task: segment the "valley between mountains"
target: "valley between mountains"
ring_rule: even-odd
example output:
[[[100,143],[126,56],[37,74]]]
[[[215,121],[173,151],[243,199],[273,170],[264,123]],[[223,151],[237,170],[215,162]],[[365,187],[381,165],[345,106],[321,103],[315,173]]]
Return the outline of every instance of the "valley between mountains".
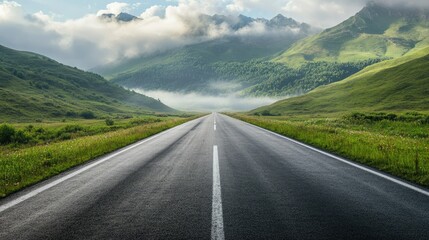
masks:
[[[13,47],[24,42],[21,38],[0,37],[0,238],[9,239],[83,238],[142,239],[285,239],[427,239],[429,182],[429,7],[424,4],[400,4],[371,0],[358,12],[336,25],[325,29],[279,14],[270,19],[229,14],[225,11],[214,14],[184,11],[187,1],[179,1],[176,6],[152,6],[140,15],[129,14],[143,4],[113,3],[103,10],[76,20],[53,20],[42,13],[23,16],[10,26],[12,14],[22,14],[20,3],[4,1],[0,6],[0,30],[25,26],[30,28],[29,37],[34,32],[55,36],[51,42],[43,43],[42,54]],[[66,47],[72,63],[79,52],[72,52],[79,45],[83,51],[105,51],[98,57],[82,59],[85,70],[58,61],[55,43]],[[108,40],[92,45],[90,37],[101,30],[108,30]],[[77,37],[70,33],[83,24],[85,29]],[[154,27],[161,23],[169,35]],[[65,32],[67,38],[56,41]]]

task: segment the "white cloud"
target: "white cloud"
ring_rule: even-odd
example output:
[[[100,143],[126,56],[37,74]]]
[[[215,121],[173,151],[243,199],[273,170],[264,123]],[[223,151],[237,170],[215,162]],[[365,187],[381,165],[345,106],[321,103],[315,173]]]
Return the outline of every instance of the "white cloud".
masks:
[[[234,13],[241,13],[245,11],[247,9],[245,9],[243,4],[241,3],[243,2],[233,2],[233,3],[226,5],[226,8],[229,12]]]
[[[363,7],[367,0],[272,0],[267,3],[267,1],[261,0],[229,0],[225,8],[230,12],[249,14],[254,13],[264,16],[273,16],[279,13],[281,13],[287,16],[303,22],[306,22],[318,27],[329,27],[339,23],[340,22],[353,15]]]
[[[417,7],[428,8],[429,6],[429,1],[423,0],[407,0],[409,1],[403,0],[373,0],[373,2],[375,2],[391,6],[408,7]]]
[[[149,19],[155,17],[162,18],[166,17],[165,16],[166,7],[164,6],[159,5],[155,5],[146,9],[140,16],[140,18],[145,19]]]
[[[233,13],[258,14],[264,16],[273,16],[280,13],[300,21],[309,23],[315,26],[324,28],[333,26],[348,18],[353,15],[365,6],[370,0],[271,0],[268,2],[265,0],[231,0],[227,1],[218,1],[223,2],[227,11]],[[429,1],[421,0],[372,0],[375,2],[391,6],[394,5],[404,7],[429,7]]]
[[[107,5],[105,10],[102,10],[98,11],[97,15],[99,16],[99,15],[111,13],[116,14],[116,15],[122,12],[125,12],[131,9],[131,7],[128,3],[118,2],[114,2]]]
[[[104,10],[75,19],[64,21],[58,21],[53,17],[42,12],[35,13],[31,15],[25,15],[23,10],[24,6],[12,1],[0,1],[0,32],[9,34],[0,34],[0,44],[17,49],[37,52],[43,54],[67,64],[84,68],[89,68],[116,60],[164,50],[221,37],[226,35],[241,36],[263,35],[269,33],[263,24],[255,23],[247,27],[234,31],[227,23],[218,25],[208,22],[201,18],[201,14],[211,15],[215,14],[236,15],[240,13],[254,15],[264,14],[273,16],[280,12],[289,17],[318,26],[329,27],[353,15],[365,5],[366,0],[271,0],[269,4],[265,1],[261,0],[178,0],[175,5],[165,6],[153,6],[146,9],[140,16],[144,20],[127,23],[120,23],[113,21],[102,21],[98,16],[104,13],[118,13],[139,7],[139,5],[116,2],[108,4]],[[378,0],[382,2],[392,4],[404,3],[404,5],[425,6],[429,5],[429,1],[422,1]],[[293,33],[294,29],[284,29],[284,33]],[[231,23],[236,20],[231,17]]]
[[[126,23],[111,21],[104,21],[99,15],[105,13],[119,13],[131,7],[129,4],[116,2],[107,5],[106,9],[98,11],[97,14],[90,14],[80,18],[64,21],[58,21],[53,17],[42,12],[38,12],[31,15],[24,15],[22,8],[18,3],[6,1],[0,2],[0,32],[9,32],[14,34],[0,34],[0,44],[13,48],[41,53],[66,64],[76,66],[87,69],[99,65],[105,64],[119,59],[132,57],[162,51],[176,47],[208,40],[228,35],[240,36],[263,35],[266,31],[263,25],[255,24],[235,32],[227,23],[218,25],[201,17],[201,14],[214,14],[223,11],[227,14],[222,1],[212,0],[207,1],[185,0],[180,0],[177,6],[153,6],[145,10],[141,16],[143,20]]]
[[[240,29],[236,32],[236,35],[248,36],[255,35],[262,35],[265,33],[267,33],[266,25],[261,22],[253,22],[255,23],[251,23],[250,25]]]
[[[318,27],[329,27],[333,26],[355,14],[357,12],[364,6],[364,1],[360,0],[349,1],[327,0],[289,0],[282,8],[283,12],[289,16],[299,19],[304,19],[311,24]]]
[[[2,1],[4,2],[0,4],[0,20],[7,20],[15,16],[23,14],[20,7],[22,6],[16,2],[12,1]]]

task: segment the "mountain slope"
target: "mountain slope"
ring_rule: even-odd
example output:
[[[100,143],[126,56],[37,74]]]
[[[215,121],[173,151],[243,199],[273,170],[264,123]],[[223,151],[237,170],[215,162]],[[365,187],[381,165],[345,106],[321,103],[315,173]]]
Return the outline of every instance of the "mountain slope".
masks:
[[[290,47],[290,42],[274,38],[270,35],[246,41],[239,37],[232,37],[193,45],[150,57],[133,60],[105,68],[101,73],[120,85],[132,88],[141,88],[145,90],[162,90],[178,92],[197,92],[205,94],[237,94],[249,96],[293,96],[304,94],[318,87],[342,80],[372,64],[389,59],[394,59],[419,50],[429,45],[429,10],[391,7],[370,3],[358,13],[340,24],[319,34],[297,41]],[[205,16],[219,24],[227,22],[235,29],[239,29],[250,24],[261,23],[270,28],[278,28],[278,26],[288,26],[309,34],[307,25],[298,23],[292,19],[280,15],[270,20],[256,19],[240,16],[235,21],[221,15]],[[281,54],[275,51],[289,48]]]
[[[282,54],[274,59],[274,61],[296,66],[308,61],[328,61],[347,62],[381,58],[394,58],[402,56],[406,53],[415,49],[420,49],[429,45],[429,10],[419,9],[407,9],[396,7],[388,7],[372,3],[370,3],[353,17],[334,27],[326,30],[319,34],[298,42]]]
[[[383,62],[373,65],[354,75],[342,81],[318,88],[305,95],[280,101],[271,105],[253,110],[252,113],[262,114],[261,113],[277,115],[300,114],[325,114],[358,111],[391,111],[395,112],[412,111],[429,111],[429,47],[406,55],[400,58]]]
[[[100,76],[63,65],[41,55],[27,52],[21,52],[0,46],[0,119],[9,119],[13,118],[24,119],[30,119],[48,117],[74,117],[85,111],[91,111],[97,115],[101,115],[117,113],[134,113],[148,111],[168,112],[173,110],[156,100],[139,94],[128,91],[118,86],[108,82]]]
[[[217,69],[217,65],[225,63],[243,63],[255,59],[269,57],[282,51],[296,41],[316,31],[308,25],[280,15],[270,20],[250,18],[242,15],[234,17],[219,15],[210,16],[202,15],[200,21],[218,26],[227,26],[235,33],[218,39],[191,45],[165,52],[121,62],[114,64],[94,69],[97,72],[123,86],[135,88],[143,88],[147,90],[192,91],[216,93],[210,86],[213,82],[222,81],[230,82],[236,79],[229,79]],[[264,34],[248,32],[252,29],[264,29]],[[246,85],[237,89],[242,90]]]

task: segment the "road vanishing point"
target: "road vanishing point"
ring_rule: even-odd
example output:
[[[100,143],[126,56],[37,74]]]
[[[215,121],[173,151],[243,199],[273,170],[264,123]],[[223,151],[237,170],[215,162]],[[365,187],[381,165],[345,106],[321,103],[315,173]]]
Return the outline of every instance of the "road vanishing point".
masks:
[[[0,201],[0,240],[35,239],[246,239],[429,239],[429,192],[422,188],[369,168],[332,155],[298,142],[221,114],[213,113],[161,133],[78,167],[12,195]]]

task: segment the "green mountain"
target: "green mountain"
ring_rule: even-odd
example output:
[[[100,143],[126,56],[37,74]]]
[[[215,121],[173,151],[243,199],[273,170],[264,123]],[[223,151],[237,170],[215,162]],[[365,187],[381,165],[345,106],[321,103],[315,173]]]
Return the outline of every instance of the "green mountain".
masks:
[[[216,88],[212,88],[213,83],[220,81],[225,82],[236,82],[240,80],[235,77],[231,78],[226,75],[230,74],[219,68],[226,64],[235,64],[238,68],[242,69],[249,59],[258,58],[273,54],[279,51],[284,44],[280,43],[267,47],[263,44],[255,43],[244,45],[238,37],[233,39],[222,40],[207,42],[177,49],[151,57],[142,58],[126,62],[117,66],[107,67],[100,72],[107,78],[120,85],[130,88],[142,88],[148,90],[160,90],[189,92],[193,91],[211,93],[217,93]],[[244,87],[239,84],[236,90],[240,90]],[[238,74],[239,79],[242,74]]]
[[[298,42],[279,56],[273,60],[293,66],[298,66],[309,61],[350,62],[372,59],[380,59],[396,58],[416,49],[420,49],[429,45],[429,10],[393,7],[387,7],[374,3],[370,3],[354,16],[334,27],[326,30],[321,33]]]
[[[269,106],[264,107],[251,111],[255,114],[272,115],[277,115],[302,114],[306,115],[319,114],[334,114],[357,111],[363,111],[370,112],[374,111],[395,112],[420,111],[429,112],[429,47],[421,50],[410,53],[400,58],[379,63],[366,68],[360,72],[342,81],[318,88],[305,95],[280,101]]]
[[[365,67],[381,60],[373,59],[350,63],[320,62],[312,62],[304,64],[298,68],[293,68],[284,64],[258,58],[268,52],[268,47],[263,43],[257,43],[252,47],[242,44],[238,39],[220,43],[220,41],[208,42],[190,46],[152,57],[135,60],[117,66],[107,67],[102,71],[107,78],[120,85],[130,88],[142,88],[146,90],[162,90],[176,92],[197,92],[215,95],[233,93],[248,96],[274,96],[299,95],[307,92],[317,87],[341,80],[361,70]],[[279,46],[273,46],[273,53]]]
[[[340,24],[323,32],[299,41],[294,44],[283,53],[272,59],[274,63],[283,64],[289,67],[287,76],[272,78],[268,78],[246,89],[245,92],[250,95],[300,95],[318,87],[342,80],[370,65],[384,60],[397,58],[409,53],[415,52],[429,46],[429,10],[408,8],[389,7],[373,3],[370,3],[354,16]]]
[[[158,80],[168,82],[183,78],[192,78],[192,81],[200,81],[209,75],[215,75],[212,68],[212,65],[219,62],[244,62],[249,60],[272,56],[284,49],[284,47],[292,42],[285,42],[283,38],[259,37],[252,38],[251,42],[238,37],[229,37],[191,45],[146,57],[142,57],[109,65],[94,69],[94,71],[100,73],[108,79],[112,79],[119,83],[129,83],[134,82],[141,83],[145,86]],[[266,46],[266,42],[271,43]]]
[[[193,45],[161,54],[120,63],[115,66],[109,66],[99,71],[114,82],[129,88],[141,88],[147,90],[159,90],[187,92],[197,92],[207,94],[238,94],[248,96],[294,96],[304,94],[318,87],[342,80],[358,72],[368,66],[385,60],[398,58],[406,54],[418,51],[429,45],[429,10],[406,8],[390,7],[369,3],[359,13],[338,25],[321,33],[299,40],[287,41],[269,36],[262,38],[254,38],[250,41],[232,37]],[[267,26],[275,25],[299,27],[304,34],[310,34],[308,25],[300,25],[295,21],[280,15],[270,21],[264,20]],[[237,29],[255,20],[241,16],[240,22],[233,26]],[[220,22],[225,21],[221,16],[212,16]],[[281,49],[285,52],[278,53]]]
[[[98,116],[117,114],[127,114],[147,112],[168,112],[175,111],[156,100],[124,89],[107,81],[98,75],[60,64],[51,59],[34,53],[22,52],[0,46],[0,120],[20,120],[53,117],[57,118],[64,117],[93,117],[88,112]]]
[[[270,20],[249,18],[241,15],[237,18],[220,15],[208,16],[203,15],[201,22],[211,22],[218,25],[227,24],[230,29],[237,33],[230,36],[187,46],[148,56],[120,62],[94,69],[93,70],[116,83],[129,88],[142,88],[146,90],[163,90],[189,92],[194,91],[208,93],[225,93],[215,86],[217,82],[230,83],[235,86],[227,90],[240,91],[252,85],[254,81],[261,82],[261,76],[257,74],[251,76],[252,79],[245,78],[240,74],[230,74],[222,69],[225,64],[234,64],[238,68],[236,72],[241,72],[249,66],[248,61],[256,59],[270,58],[274,55],[279,53],[296,41],[307,36],[315,31],[309,25],[299,23],[289,18],[279,15]],[[254,25],[251,24],[261,24],[265,26],[266,31],[264,35],[253,34],[239,35],[240,31],[246,31]]]

